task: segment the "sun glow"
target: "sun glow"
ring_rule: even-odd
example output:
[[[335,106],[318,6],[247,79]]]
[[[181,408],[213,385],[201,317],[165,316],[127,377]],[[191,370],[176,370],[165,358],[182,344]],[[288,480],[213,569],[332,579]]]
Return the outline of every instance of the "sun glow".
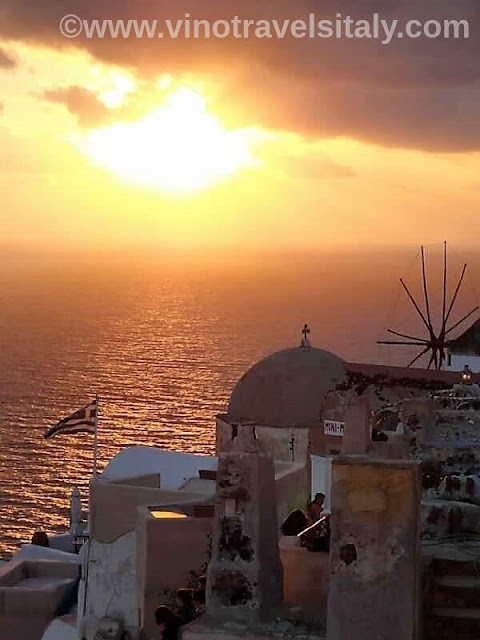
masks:
[[[216,117],[207,112],[204,98],[190,89],[180,88],[167,97],[165,104],[152,112],[141,121],[129,123],[117,123],[108,127],[91,131],[75,141],[78,147],[98,165],[114,171],[126,180],[145,186],[173,191],[195,191],[218,182],[242,168],[253,166],[256,162],[251,151],[251,143],[257,132],[253,130],[226,131]]]

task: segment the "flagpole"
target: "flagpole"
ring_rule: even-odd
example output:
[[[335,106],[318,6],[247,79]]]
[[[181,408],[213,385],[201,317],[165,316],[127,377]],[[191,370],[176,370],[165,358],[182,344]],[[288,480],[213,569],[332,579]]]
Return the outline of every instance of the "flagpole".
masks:
[[[95,418],[94,449],[93,473],[93,478],[96,478],[97,474],[98,450],[98,425],[99,403],[98,392],[96,395],[96,405]]]

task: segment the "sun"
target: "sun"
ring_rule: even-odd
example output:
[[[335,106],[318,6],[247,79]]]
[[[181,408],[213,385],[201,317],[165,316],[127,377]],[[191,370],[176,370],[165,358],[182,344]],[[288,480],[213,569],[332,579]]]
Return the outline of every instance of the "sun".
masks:
[[[127,181],[143,186],[179,192],[196,191],[219,182],[239,170],[257,164],[250,148],[255,132],[250,129],[226,130],[218,118],[208,113],[204,98],[192,89],[178,88],[168,96],[164,104],[153,111],[140,121],[128,123],[117,123],[101,129],[93,130],[75,140],[75,144],[96,164],[113,171]]]

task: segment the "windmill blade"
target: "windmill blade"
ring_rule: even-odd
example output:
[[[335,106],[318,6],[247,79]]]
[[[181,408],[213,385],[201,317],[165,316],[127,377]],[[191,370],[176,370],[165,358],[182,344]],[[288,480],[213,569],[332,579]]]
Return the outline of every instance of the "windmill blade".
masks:
[[[390,329],[387,329],[387,332],[395,335],[401,337],[421,342],[428,342],[424,338],[413,336],[406,334],[400,333]]]
[[[461,286],[463,281],[467,266],[466,262],[463,266],[463,267],[459,281],[456,288],[447,313],[445,320],[445,325],[447,324],[452,310],[458,295]]]
[[[417,342],[397,341],[377,341],[377,344],[392,345],[398,345],[421,346],[427,345],[431,344],[426,341],[422,342]]]
[[[446,316],[445,318],[446,310],[447,284],[447,242],[444,242],[444,252],[443,285],[442,308],[441,330],[440,335],[443,336],[445,335],[446,325]]]
[[[478,311],[480,307],[478,306],[477,306],[460,320],[451,327],[446,331],[445,335],[447,335],[457,327],[471,316],[477,311]]]
[[[429,331],[431,336],[433,333],[433,329],[431,320],[430,307],[426,275],[425,256],[424,248],[425,247],[421,246],[422,273],[423,287],[424,291],[425,303]]]
[[[409,290],[403,279],[404,278],[400,278],[400,281],[408,296],[415,308],[417,312],[420,316],[426,327],[430,334],[430,329],[431,329],[428,323],[418,305]]]
[[[429,351],[430,347],[429,345],[427,348],[426,348],[415,357],[407,366],[408,369],[424,355]]]
[[[439,365],[438,354],[437,349],[434,349],[433,352],[433,359],[435,367],[435,370],[439,371]]]

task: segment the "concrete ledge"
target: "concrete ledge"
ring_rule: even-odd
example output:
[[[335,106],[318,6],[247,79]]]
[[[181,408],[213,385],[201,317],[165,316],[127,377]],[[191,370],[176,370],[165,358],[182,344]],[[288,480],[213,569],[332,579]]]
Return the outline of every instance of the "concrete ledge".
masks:
[[[317,631],[312,631],[308,627],[294,624],[283,620],[277,620],[270,623],[259,624],[254,627],[237,622],[227,622],[223,623],[203,615],[201,618],[181,628],[180,635],[181,640],[234,640],[240,639],[247,640],[270,640],[274,638],[284,638],[294,640],[326,640],[326,636]]]
[[[421,461],[412,460],[383,458],[374,458],[367,455],[360,455],[356,456],[350,455],[340,455],[335,458],[335,466],[344,465],[350,465],[353,463],[356,465],[361,465],[377,467],[383,467],[387,464],[390,469],[410,469],[421,466]]]
[[[77,564],[45,561],[23,561],[17,560],[0,567],[0,640],[40,640],[44,631],[55,615],[59,607],[74,587],[79,573],[79,568]]]

